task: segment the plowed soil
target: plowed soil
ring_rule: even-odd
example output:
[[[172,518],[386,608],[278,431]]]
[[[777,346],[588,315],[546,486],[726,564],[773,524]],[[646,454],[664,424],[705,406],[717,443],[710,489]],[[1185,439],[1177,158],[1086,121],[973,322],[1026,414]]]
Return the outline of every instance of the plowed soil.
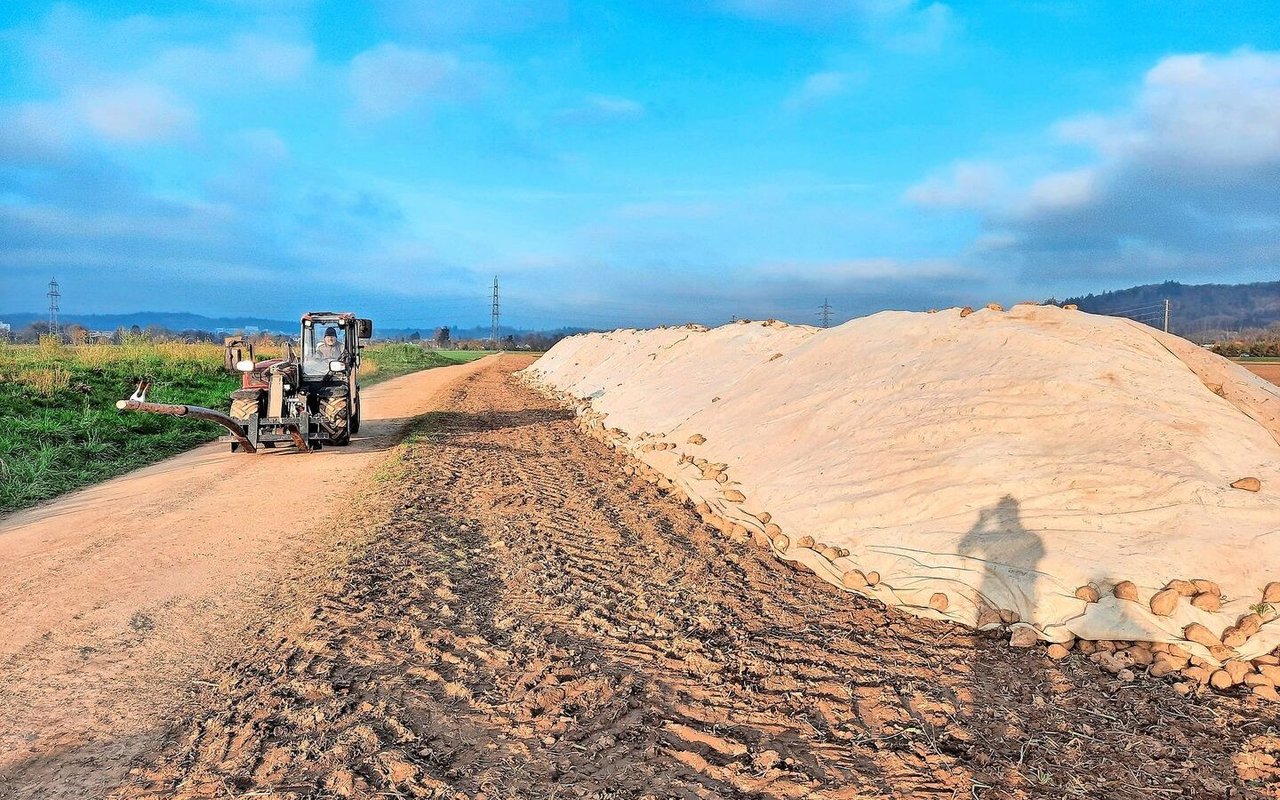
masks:
[[[141,761],[111,797],[451,797],[468,798],[633,797],[1277,797],[1280,720],[1274,709],[1238,696],[1181,697],[1154,678],[1121,684],[1078,655],[1050,662],[1040,649],[1016,650],[999,638],[888,611],[776,560],[748,543],[731,542],[649,484],[621,473],[621,457],[578,432],[570,414],[522,386],[509,374],[528,360],[505,356],[459,379],[442,412],[430,415],[380,491],[385,520],[316,591],[312,605],[241,662],[209,675],[210,686],[170,731],[161,753]]]
[[[286,447],[251,455],[230,453],[227,444],[211,444],[30,510],[0,517],[0,797],[71,798],[97,797],[123,779],[130,760],[151,750],[186,705],[201,702],[221,666],[258,643],[298,603],[312,603],[319,576],[346,562],[358,537],[368,485],[418,415],[441,408],[445,392],[458,377],[482,368],[481,362],[414,373],[364,390],[364,426],[349,446],[305,454]]]
[[[1254,374],[1280,386],[1280,363],[1249,363],[1244,365]]]

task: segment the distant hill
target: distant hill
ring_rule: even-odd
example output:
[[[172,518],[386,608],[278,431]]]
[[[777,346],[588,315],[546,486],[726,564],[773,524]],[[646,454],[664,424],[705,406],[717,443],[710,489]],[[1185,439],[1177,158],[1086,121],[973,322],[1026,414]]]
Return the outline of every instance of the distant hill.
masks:
[[[1161,307],[1165,298],[1170,301],[1170,331],[1188,336],[1209,332],[1227,332],[1265,328],[1280,321],[1280,281],[1231,285],[1216,284],[1188,285],[1170,281],[1063,300],[1062,303],[1074,303],[1082,310],[1093,313],[1129,316],[1153,323],[1162,315]]]
[[[253,317],[208,317],[198,314],[178,312],[148,312],[144,311],[125,314],[86,314],[64,313],[59,316],[63,325],[78,324],[95,331],[112,331],[121,327],[128,329],[135,325],[143,329],[154,325],[175,332],[256,329],[263,332],[297,335],[299,324],[297,320],[287,321]],[[432,339],[439,326],[384,328],[377,325],[375,320],[375,337],[383,339],[407,338],[415,332],[425,339]],[[500,337],[539,334],[557,340],[565,336],[586,331],[581,328],[561,328],[536,330],[501,326]],[[9,323],[15,332],[35,322],[43,322],[48,320],[47,312],[0,313],[0,322]],[[465,328],[454,325],[450,328],[453,341],[468,339],[487,339],[492,331],[487,325]]]
[[[92,330],[114,330],[119,327],[130,328],[135,325],[144,329],[153,325],[174,331],[195,330],[210,331],[218,329],[240,330],[247,327],[272,332],[295,332],[298,326],[298,321],[286,321],[252,317],[223,317],[213,318],[191,313],[143,311],[125,314],[85,314],[61,313],[59,319],[63,325],[78,324]],[[16,312],[12,313],[0,313],[0,322],[8,322],[16,330],[33,322],[48,321],[47,312]]]

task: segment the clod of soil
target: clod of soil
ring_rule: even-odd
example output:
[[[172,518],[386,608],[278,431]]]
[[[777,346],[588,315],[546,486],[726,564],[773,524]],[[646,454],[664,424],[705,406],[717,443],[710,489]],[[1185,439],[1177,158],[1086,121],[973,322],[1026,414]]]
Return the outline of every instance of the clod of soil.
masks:
[[[1221,607],[1221,598],[1219,594],[1205,592],[1195,595],[1191,601],[1193,606],[1207,612],[1213,613],[1219,611]]]
[[[1171,581],[1166,585],[1165,589],[1173,590],[1183,597],[1192,597],[1200,591],[1196,586],[1194,582],[1180,579],[1176,579]]]
[[[1184,639],[1210,648],[1222,645],[1223,643],[1220,639],[1209,631],[1206,627],[1199,623],[1191,623],[1184,627],[1183,632]]]
[[[1098,587],[1092,584],[1079,586],[1074,593],[1076,597],[1083,600],[1088,603],[1096,603],[1100,598],[1100,593]]]
[[[852,569],[842,575],[842,582],[845,587],[852,589],[861,589],[868,585],[866,577],[860,570]]]
[[[1113,595],[1118,599],[1138,602],[1139,599],[1136,585],[1131,581],[1126,580],[1117,583],[1113,588]]]
[[[1280,604],[1280,581],[1274,581],[1267,584],[1263,591],[1262,602],[1268,604]]]
[[[1020,625],[1013,628],[1009,642],[1011,646],[1020,648],[1029,647],[1039,642],[1039,637],[1033,627],[1025,625]]]
[[[1152,613],[1158,616],[1171,616],[1182,596],[1176,589],[1169,588],[1160,591],[1153,595],[1149,602],[1149,606]]]
[[[1218,584],[1213,581],[1202,579],[1195,579],[1191,581],[1197,593],[1205,593],[1217,595],[1221,595],[1221,590]]]

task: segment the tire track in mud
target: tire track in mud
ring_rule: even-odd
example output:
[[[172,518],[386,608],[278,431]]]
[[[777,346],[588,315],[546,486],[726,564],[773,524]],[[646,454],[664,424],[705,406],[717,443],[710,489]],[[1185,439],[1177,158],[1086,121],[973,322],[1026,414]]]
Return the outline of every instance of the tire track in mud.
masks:
[[[621,458],[577,431],[571,414],[519,385],[509,373],[521,360],[507,357],[468,377],[405,452],[401,474],[388,484],[396,512],[317,604],[312,615],[271,649],[220,678],[224,702],[178,725],[162,758],[138,768],[115,798],[227,796],[266,791],[277,797],[955,797],[1145,797],[1262,796],[1280,750],[1275,713],[1243,698],[1180,699],[1162,685],[1120,685],[1080,658],[1057,663],[948,624],[906,618],[725,537],[643,481],[621,475]]]

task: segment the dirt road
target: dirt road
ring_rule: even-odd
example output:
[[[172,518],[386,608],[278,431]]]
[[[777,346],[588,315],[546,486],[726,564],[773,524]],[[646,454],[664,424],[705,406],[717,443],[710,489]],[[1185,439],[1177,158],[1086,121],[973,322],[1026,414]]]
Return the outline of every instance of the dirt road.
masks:
[[[251,456],[229,453],[227,445],[209,445],[29,511],[0,517],[0,796],[90,797],[119,782],[130,760],[154,745],[179,709],[203,696],[210,668],[229,662],[314,585],[313,577],[346,560],[353,535],[341,528],[411,418],[439,408],[444,389],[460,377],[486,368],[478,362],[414,374],[367,389],[365,426],[351,446],[306,455],[284,448]]]
[[[311,797],[619,798],[642,797],[1276,797],[1277,712],[1246,697],[1183,698],[1156,680],[1116,681],[1076,654],[1060,662],[951,625],[913,619],[844,593],[743,543],[728,540],[646,482],[622,475],[620,457],[577,432],[570,416],[516,383],[508,374],[522,359],[489,360],[453,387],[444,411],[432,416],[381,487],[390,516],[286,628],[235,669],[214,677],[204,702],[173,726],[162,755],[137,768],[113,798],[238,796]]]

